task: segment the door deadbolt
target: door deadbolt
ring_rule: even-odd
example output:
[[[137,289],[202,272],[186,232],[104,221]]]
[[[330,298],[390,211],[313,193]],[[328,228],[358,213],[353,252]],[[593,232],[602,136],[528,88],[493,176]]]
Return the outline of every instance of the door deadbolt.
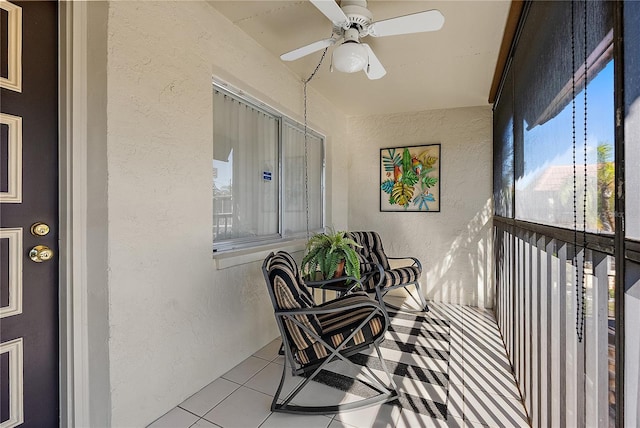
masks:
[[[39,263],[47,261],[53,258],[55,252],[50,248],[44,245],[38,245],[30,249],[29,256],[33,262]]]
[[[42,222],[37,222],[32,225],[30,230],[32,235],[35,236],[44,236],[48,234],[50,230],[49,226],[46,224]]]

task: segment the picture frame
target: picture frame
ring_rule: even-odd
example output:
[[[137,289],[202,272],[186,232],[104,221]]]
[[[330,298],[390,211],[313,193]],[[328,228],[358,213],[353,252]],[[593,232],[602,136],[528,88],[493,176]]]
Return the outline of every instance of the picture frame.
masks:
[[[440,212],[441,200],[440,170],[441,158],[441,145],[437,143],[423,145],[380,148],[380,212]]]

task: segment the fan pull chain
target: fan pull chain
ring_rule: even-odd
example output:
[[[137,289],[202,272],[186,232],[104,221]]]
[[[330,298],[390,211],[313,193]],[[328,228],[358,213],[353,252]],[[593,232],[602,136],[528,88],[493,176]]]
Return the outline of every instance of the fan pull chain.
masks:
[[[309,218],[309,202],[308,179],[308,130],[307,107],[307,84],[313,79],[320,67],[325,57],[329,47],[325,48],[319,61],[313,72],[311,74],[307,79],[303,80],[304,113],[304,178],[305,200],[306,228],[307,241],[310,237]]]
[[[576,332],[578,336],[578,340],[581,341],[579,325],[581,306],[582,301],[580,295],[581,286],[580,271],[578,265],[578,230],[577,207],[577,160],[576,151],[577,147],[576,128],[576,61],[575,57],[576,51],[575,28],[575,2],[571,1],[571,43],[572,96],[572,157],[573,179],[573,263],[575,270],[575,284],[576,306]]]
[[[571,1],[571,63],[572,77],[571,81],[572,91],[572,157],[573,179],[573,264],[575,268],[575,278],[576,296],[579,282],[578,261],[578,243],[577,220],[577,183],[576,160],[576,85],[575,72],[576,68],[575,53],[575,2]],[[578,307],[580,303],[579,297],[576,297],[576,316],[577,318]],[[578,319],[576,318],[576,331],[578,331]]]
[[[571,1],[571,40],[572,62],[572,143],[573,186],[574,246],[574,265],[576,274],[575,279],[576,309],[576,332],[578,340],[581,344],[584,334],[585,310],[585,289],[584,284],[585,276],[587,241],[586,231],[587,227],[587,189],[588,183],[587,164],[588,160],[587,121],[587,100],[588,66],[587,57],[588,53],[587,40],[587,0],[585,0],[583,21],[584,29],[584,130],[583,176],[584,174],[583,189],[582,258],[578,258],[578,235],[577,206],[577,160],[576,151],[577,147],[576,128],[576,63],[575,56],[576,52],[575,33],[575,2]]]
[[[582,275],[578,297],[581,300],[580,305],[580,310],[578,314],[578,326],[577,333],[579,342],[582,342],[584,334],[586,291],[584,286],[586,261],[587,237],[587,221],[586,217],[587,211],[587,194],[588,176],[587,172],[588,154],[587,128],[588,120],[587,97],[588,75],[588,45],[587,7],[588,5],[587,0],[584,3],[583,29],[584,35],[584,183],[583,206],[583,231],[582,235],[583,241]]]

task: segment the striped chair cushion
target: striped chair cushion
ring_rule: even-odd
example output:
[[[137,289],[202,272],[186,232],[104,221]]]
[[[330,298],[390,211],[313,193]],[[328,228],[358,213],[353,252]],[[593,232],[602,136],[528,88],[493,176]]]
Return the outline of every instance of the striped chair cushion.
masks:
[[[296,276],[297,269],[292,269],[290,261],[287,257],[283,257],[280,252],[272,257],[267,266],[270,286],[272,286],[278,309],[297,309],[314,307],[315,305],[313,301],[308,294],[305,286],[297,281]],[[298,326],[291,319],[285,319],[285,323],[288,336],[298,350],[303,350],[315,344],[317,340],[308,333]],[[294,318],[311,331],[321,335],[322,328],[318,319],[315,315],[296,315]]]
[[[374,309],[368,307],[352,310],[347,310],[342,313],[322,314],[318,315],[318,319],[321,323],[323,340],[332,345],[337,347],[348,337]],[[362,328],[356,334],[346,345],[345,349],[375,340],[379,335],[383,334],[384,316],[379,314],[375,316]],[[328,356],[330,352],[318,341],[312,346],[297,352],[296,357],[303,365]],[[318,307],[332,309],[344,307],[362,302],[369,302],[370,299],[365,292],[356,292],[326,303]]]
[[[295,272],[295,276],[296,280],[299,285],[299,289],[301,293],[305,294],[308,301],[314,302],[312,294],[309,288],[305,284],[294,258],[288,253],[284,251],[280,251],[275,254],[276,259],[288,264],[292,271]]]
[[[418,266],[407,266],[388,270],[384,272],[385,276],[385,281],[383,284],[384,287],[390,287],[402,284],[412,283],[418,280],[421,274],[421,269],[418,268]]]
[[[364,231],[358,231],[356,232],[350,232],[351,238],[357,243],[363,247],[361,248],[356,247],[356,251],[358,254],[361,261],[368,262],[379,263],[385,270],[389,269],[389,263],[383,248],[381,239],[378,233],[373,231],[366,232]]]
[[[389,265],[388,260],[383,250],[380,235],[376,232],[355,231],[350,233],[350,237],[363,248],[355,248],[360,263],[361,273],[364,279],[363,284],[364,289],[369,292],[375,291],[375,286],[379,280],[379,274],[370,275],[367,280],[367,274],[373,271],[377,272],[377,269],[370,264],[377,263],[382,265],[383,269],[388,269]]]
[[[383,250],[381,238],[377,232],[351,232],[351,237],[364,248],[356,248],[361,265],[361,270],[364,274],[373,272],[363,283],[365,290],[371,292],[375,291],[375,285],[380,281],[380,275],[377,269],[372,269],[371,265],[366,265],[366,263],[379,263],[383,268],[385,277],[382,283],[382,288],[392,287],[398,285],[411,283],[417,281],[421,274],[421,269],[416,266],[403,267],[391,269],[386,255]]]
[[[417,281],[421,274],[421,269],[417,266],[408,266],[385,270],[384,273],[384,279],[382,283],[382,289],[403,284],[409,284]],[[368,291],[375,291],[375,285],[379,282],[380,276],[379,272],[375,272],[364,282],[365,289]]]

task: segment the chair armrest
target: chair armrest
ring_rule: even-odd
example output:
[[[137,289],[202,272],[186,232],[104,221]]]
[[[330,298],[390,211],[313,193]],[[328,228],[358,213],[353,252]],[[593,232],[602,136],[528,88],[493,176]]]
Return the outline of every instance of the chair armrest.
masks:
[[[411,260],[414,262],[411,264],[416,266],[421,270],[422,270],[422,266],[420,262],[417,258],[413,257],[387,257],[388,259],[393,260]]]

